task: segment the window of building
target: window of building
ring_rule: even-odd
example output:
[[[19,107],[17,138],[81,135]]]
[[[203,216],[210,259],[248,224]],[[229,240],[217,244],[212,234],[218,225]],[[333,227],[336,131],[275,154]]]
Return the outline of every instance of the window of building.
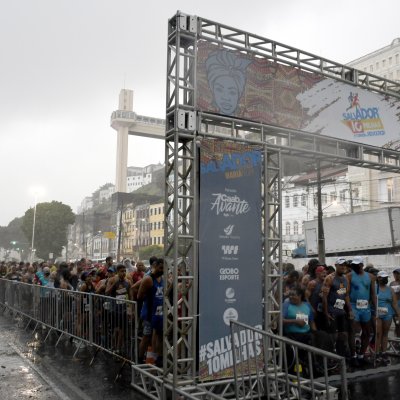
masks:
[[[398,79],[400,78],[400,70],[397,70],[396,73],[397,80]]]
[[[293,207],[298,207],[298,195],[294,195],[293,200]]]
[[[307,196],[304,192],[301,196],[301,205],[305,207],[306,206],[306,202],[307,198],[306,196]]]
[[[393,65],[392,64],[392,57],[389,57],[389,66]]]
[[[393,178],[388,178],[387,181],[387,200],[388,202],[392,202],[393,200],[394,189],[394,185]]]
[[[359,188],[354,188],[353,190],[352,188],[353,203],[355,204],[359,204],[360,202],[360,193]]]
[[[289,196],[285,196],[285,207],[288,208],[290,207],[290,198]]]
[[[322,204],[325,205],[326,205],[328,201],[328,197],[327,193],[322,193],[321,196]]]
[[[298,235],[299,231],[298,233],[299,229],[298,228],[299,226],[297,221],[295,221],[294,224],[294,235]]]
[[[370,65],[370,72],[373,72],[373,65]]]
[[[379,68],[379,62],[378,63],[377,61],[375,66],[377,71]]]
[[[393,72],[390,72],[389,75],[389,79],[393,79]]]
[[[314,193],[313,198],[313,204],[315,208],[318,204],[318,197],[316,193]]]
[[[382,60],[382,67],[385,68],[386,66],[386,60]]]
[[[151,207],[150,212],[151,217],[153,214],[153,209]]]
[[[341,190],[339,196],[340,202],[345,202],[346,198],[346,190]]]
[[[337,200],[337,196],[336,192],[330,192],[330,202],[333,202]]]
[[[285,229],[286,227],[285,233],[286,235],[290,235],[291,233],[291,226],[290,222],[286,222]]]
[[[396,54],[395,57],[395,61],[397,66],[399,63],[399,54]]]

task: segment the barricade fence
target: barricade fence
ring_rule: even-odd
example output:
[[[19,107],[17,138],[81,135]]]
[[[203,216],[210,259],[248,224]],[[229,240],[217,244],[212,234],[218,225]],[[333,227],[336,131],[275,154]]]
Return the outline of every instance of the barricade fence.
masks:
[[[45,341],[52,330],[59,332],[59,337],[56,344],[66,335],[78,342],[77,352],[83,343],[107,352],[129,362],[138,363],[138,325],[137,302],[89,293],[41,286],[2,279],[0,279],[0,304],[10,311],[20,314],[29,320],[27,328],[32,321],[36,321],[35,330],[40,327],[49,329]]]
[[[335,354],[280,336],[231,320],[231,336],[233,363],[233,371],[235,383],[236,399],[250,398],[259,399],[275,399],[279,400],[292,399],[321,399],[332,400],[337,399],[348,400],[345,358]],[[340,374],[340,389],[330,385],[329,375]]]

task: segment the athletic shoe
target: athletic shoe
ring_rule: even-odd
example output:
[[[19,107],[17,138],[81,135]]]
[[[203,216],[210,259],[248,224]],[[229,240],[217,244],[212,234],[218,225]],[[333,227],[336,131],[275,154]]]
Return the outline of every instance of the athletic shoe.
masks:
[[[360,367],[360,363],[358,358],[356,357],[352,357],[350,360],[350,366],[354,368],[358,368]]]
[[[391,365],[391,361],[389,355],[387,353],[383,353],[382,360],[383,364],[386,366]]]

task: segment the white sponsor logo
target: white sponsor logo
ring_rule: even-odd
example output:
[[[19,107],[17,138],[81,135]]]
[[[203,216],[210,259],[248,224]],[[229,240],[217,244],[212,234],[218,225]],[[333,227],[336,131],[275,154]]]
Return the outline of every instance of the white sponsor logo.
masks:
[[[219,272],[220,274],[220,280],[239,280],[239,268],[220,268]]]
[[[232,308],[227,308],[229,309],[226,309],[223,315],[223,319],[225,324],[229,326],[231,320],[236,321],[238,320],[238,313],[236,309]]]
[[[225,297],[226,295],[225,301],[227,304],[231,304],[236,302],[235,296],[235,292],[233,288],[229,287],[230,288],[227,288],[225,292]]]
[[[225,216],[234,215],[242,215],[248,213],[250,209],[249,203],[245,200],[241,200],[237,195],[231,196],[222,193],[213,194],[215,197],[215,201],[211,205],[211,210],[215,210],[217,216],[221,213]]]
[[[234,227],[234,225],[228,225],[225,229],[224,227],[224,231],[225,235],[230,236],[232,234]]]
[[[226,255],[237,255],[239,250],[239,246],[237,245],[222,245],[221,248],[225,256]]]

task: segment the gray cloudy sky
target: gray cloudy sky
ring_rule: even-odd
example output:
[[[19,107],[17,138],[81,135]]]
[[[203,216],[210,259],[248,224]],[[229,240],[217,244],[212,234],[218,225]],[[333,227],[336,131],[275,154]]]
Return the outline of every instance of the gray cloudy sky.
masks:
[[[81,200],[106,182],[115,182],[116,134],[109,126],[110,113],[117,108],[119,91],[124,86],[134,90],[134,111],[140,114],[164,118],[165,101],[167,20],[179,10],[223,23],[344,63],[389,44],[396,37],[400,36],[399,28],[400,2],[396,0],[337,0],[333,2],[317,0],[248,0],[244,1],[206,0],[168,0],[150,1],[128,0],[12,0],[0,2],[0,198],[0,225],[7,225],[13,218],[21,216],[34,203],[32,187],[42,187],[44,191],[38,202],[56,200],[70,205],[75,212]],[[129,165],[145,166],[150,163],[163,162],[164,146],[162,141],[129,137]]]

